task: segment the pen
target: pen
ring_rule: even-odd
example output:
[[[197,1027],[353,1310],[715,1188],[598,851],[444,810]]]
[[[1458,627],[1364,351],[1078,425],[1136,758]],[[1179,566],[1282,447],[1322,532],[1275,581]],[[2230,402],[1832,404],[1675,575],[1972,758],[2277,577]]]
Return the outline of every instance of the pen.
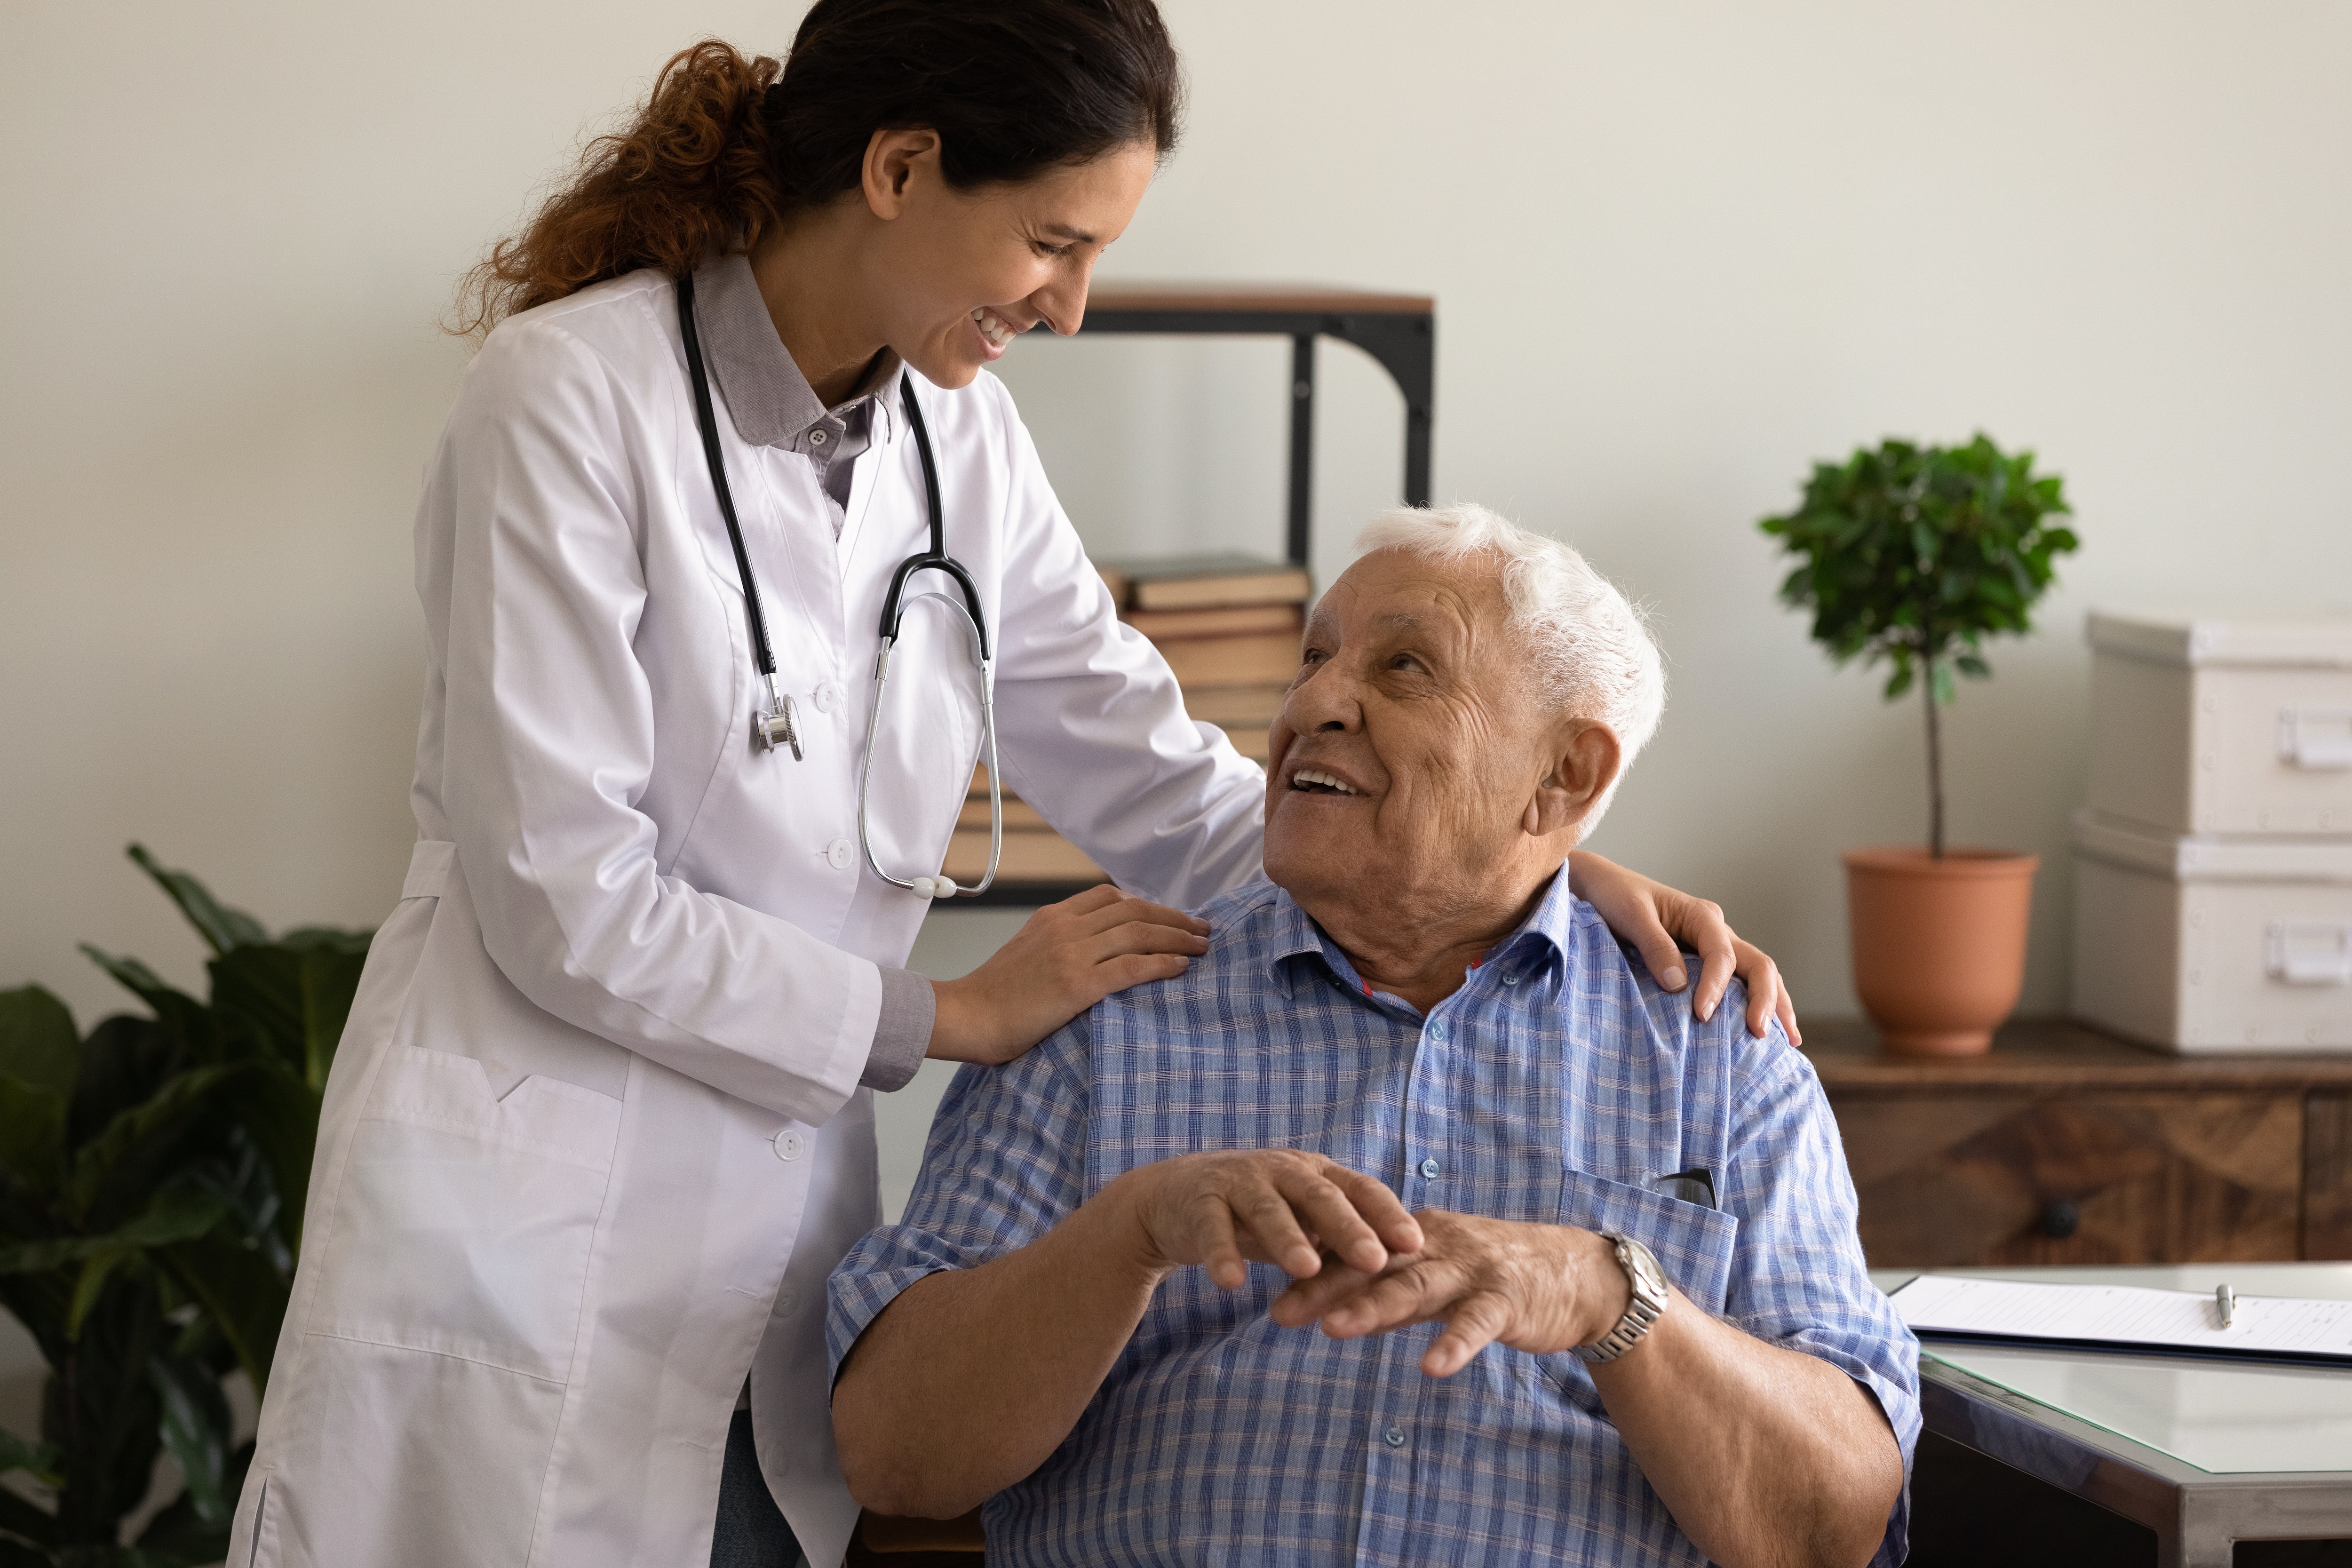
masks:
[[[2216,1302],[2222,1328],[2227,1329],[2231,1326],[2234,1311],[2234,1291],[2228,1283],[2219,1285],[2215,1293]]]

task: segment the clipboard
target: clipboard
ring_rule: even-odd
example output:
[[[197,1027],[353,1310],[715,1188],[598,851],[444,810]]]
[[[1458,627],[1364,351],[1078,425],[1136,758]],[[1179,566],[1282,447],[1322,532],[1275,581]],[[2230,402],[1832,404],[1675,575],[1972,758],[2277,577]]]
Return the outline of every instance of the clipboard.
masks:
[[[2221,1327],[2214,1298],[2210,1294],[2117,1285],[2055,1284],[1922,1274],[1889,1293],[1890,1301],[1919,1339],[1965,1344],[2038,1348],[2352,1371],[2352,1301],[2239,1295],[2231,1327]]]

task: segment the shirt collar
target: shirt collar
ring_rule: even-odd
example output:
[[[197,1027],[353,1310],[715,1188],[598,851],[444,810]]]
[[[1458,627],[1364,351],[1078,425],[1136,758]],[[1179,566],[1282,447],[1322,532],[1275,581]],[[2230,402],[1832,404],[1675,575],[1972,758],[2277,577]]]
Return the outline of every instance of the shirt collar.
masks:
[[[696,315],[707,362],[739,434],[750,445],[792,447],[814,426],[870,397],[887,426],[894,404],[881,394],[896,380],[902,364],[896,353],[885,347],[851,396],[830,410],[819,399],[778,335],[745,253],[737,253],[710,260],[695,271]]]
[[[1566,958],[1579,902],[1570,890],[1565,865],[1555,875],[1532,910],[1513,931],[1493,946],[1481,966],[1504,959],[1528,973],[1542,968],[1551,957]],[[1331,973],[1360,988],[1363,984],[1352,963],[1286,890],[1276,886],[1267,955],[1270,976],[1286,994],[1290,994],[1290,960],[1307,954],[1321,958]]]

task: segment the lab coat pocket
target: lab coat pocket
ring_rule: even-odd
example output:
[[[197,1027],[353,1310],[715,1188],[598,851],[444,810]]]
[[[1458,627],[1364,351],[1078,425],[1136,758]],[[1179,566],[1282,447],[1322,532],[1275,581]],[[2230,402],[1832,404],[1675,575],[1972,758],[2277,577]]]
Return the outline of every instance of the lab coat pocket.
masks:
[[[351,1143],[310,1328],[311,1332],[449,1355],[543,1379],[564,1382],[571,1372],[593,1244],[609,1183],[624,1105],[610,1096],[546,1077],[527,1077],[502,1100],[495,1097],[480,1063],[469,1056],[391,1045]]]
[[[1570,1168],[1565,1173],[1558,1222],[1606,1235],[1628,1237],[1648,1247],[1680,1298],[1679,1310],[1697,1309],[1710,1315],[1720,1315],[1726,1296],[1739,1222],[1723,1212]],[[1570,1352],[1537,1357],[1552,1382],[1572,1391],[1591,1385],[1581,1360]]]

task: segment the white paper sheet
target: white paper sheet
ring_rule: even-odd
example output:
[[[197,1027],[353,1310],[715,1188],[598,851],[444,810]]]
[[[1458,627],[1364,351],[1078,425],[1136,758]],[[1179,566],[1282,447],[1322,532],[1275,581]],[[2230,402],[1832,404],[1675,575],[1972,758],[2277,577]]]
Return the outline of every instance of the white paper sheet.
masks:
[[[1895,1292],[1890,1299],[1915,1333],[1948,1332],[2147,1346],[2225,1354],[2352,1357],[2352,1301],[2251,1296],[2237,1297],[2231,1327],[2224,1329],[2212,1295],[2124,1286],[2043,1284],[1925,1274]]]

